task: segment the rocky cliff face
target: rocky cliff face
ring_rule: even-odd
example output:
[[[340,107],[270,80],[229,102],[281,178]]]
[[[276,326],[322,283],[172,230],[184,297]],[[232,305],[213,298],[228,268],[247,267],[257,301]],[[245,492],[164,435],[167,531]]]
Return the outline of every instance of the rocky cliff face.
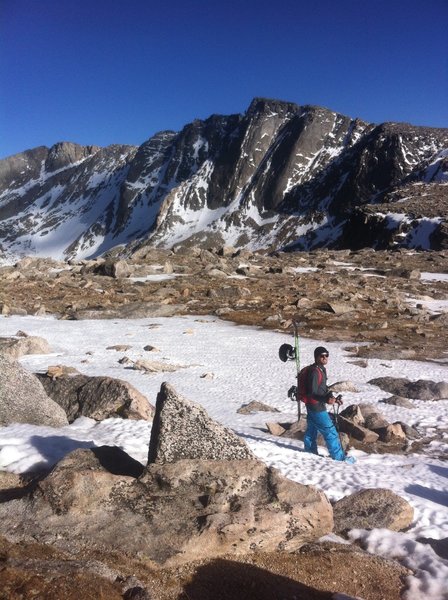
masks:
[[[448,184],[448,131],[395,123],[376,126],[323,108],[255,98],[244,115],[218,116],[187,124],[181,132],[160,132],[138,148],[129,146],[85,147],[63,142],[49,149],[40,147],[0,161],[0,243],[4,252],[68,258],[96,256],[118,245],[127,246],[127,253],[146,246],[170,247],[176,244],[215,246],[225,244],[254,249],[307,249],[324,246],[344,248],[364,246],[442,248],[447,246],[446,209]]]

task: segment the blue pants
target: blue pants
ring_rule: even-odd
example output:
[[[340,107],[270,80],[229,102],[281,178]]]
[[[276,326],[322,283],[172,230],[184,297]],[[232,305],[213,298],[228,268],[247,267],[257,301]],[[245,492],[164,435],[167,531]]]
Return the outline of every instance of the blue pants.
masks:
[[[333,423],[327,411],[317,412],[307,411],[307,427],[304,438],[305,451],[318,454],[317,447],[317,436],[320,432],[324,438],[326,444],[330,455],[335,460],[342,461],[346,458],[340,442],[339,436]]]

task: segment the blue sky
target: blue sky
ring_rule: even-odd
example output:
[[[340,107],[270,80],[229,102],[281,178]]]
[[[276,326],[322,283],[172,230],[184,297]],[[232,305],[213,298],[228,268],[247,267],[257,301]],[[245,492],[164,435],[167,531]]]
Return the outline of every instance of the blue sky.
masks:
[[[191,120],[217,114],[243,113],[256,95],[306,104],[320,105],[353,117],[359,117],[371,122],[404,121],[420,125],[448,127],[448,0],[282,0],[0,0],[0,158],[41,145],[50,146],[59,141],[101,145],[115,143],[140,144],[161,129],[179,130]]]

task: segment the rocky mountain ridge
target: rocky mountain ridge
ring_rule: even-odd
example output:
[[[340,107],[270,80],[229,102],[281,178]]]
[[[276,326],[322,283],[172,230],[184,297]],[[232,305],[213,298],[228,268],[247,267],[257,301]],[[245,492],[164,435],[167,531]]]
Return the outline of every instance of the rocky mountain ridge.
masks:
[[[446,214],[448,171],[448,130],[393,123],[374,125],[318,107],[256,97],[244,115],[213,115],[205,120],[195,120],[177,133],[164,130],[138,147],[118,145],[102,148],[62,142],[50,148],[38,147],[0,161],[0,244],[4,254],[50,256],[60,259],[96,257],[118,245],[128,254],[145,246],[167,248],[180,243],[188,246],[215,247],[225,244],[253,249],[311,249],[320,247],[345,248],[372,246],[380,248],[403,247],[443,249],[447,246]],[[410,216],[401,196],[406,188],[408,200],[418,204],[418,215]],[[365,210],[380,204],[386,211]]]

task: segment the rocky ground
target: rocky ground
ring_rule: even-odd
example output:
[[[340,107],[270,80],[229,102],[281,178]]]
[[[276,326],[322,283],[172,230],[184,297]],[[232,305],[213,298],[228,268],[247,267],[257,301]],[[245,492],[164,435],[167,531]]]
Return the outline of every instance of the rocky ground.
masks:
[[[113,258],[67,264],[44,259],[25,258],[14,266],[0,267],[0,311],[4,314],[55,314],[64,319],[97,318],[124,318],[186,314],[214,314],[237,323],[288,330],[293,319],[299,320],[301,335],[326,340],[344,340],[358,357],[445,359],[447,314],[433,314],[425,305],[425,300],[447,300],[447,282],[423,280],[420,273],[448,273],[448,251],[432,252],[325,251],[269,255],[222,248],[217,251],[177,248],[172,251],[142,248],[126,260]],[[175,275],[170,279],[154,280],[154,275]]]

